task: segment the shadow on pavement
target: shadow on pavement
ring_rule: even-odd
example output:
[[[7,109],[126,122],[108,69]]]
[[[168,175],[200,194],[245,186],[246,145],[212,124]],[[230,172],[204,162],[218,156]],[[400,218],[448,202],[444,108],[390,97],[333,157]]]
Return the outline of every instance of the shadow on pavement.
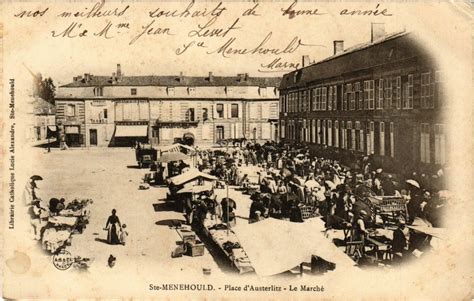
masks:
[[[174,227],[178,225],[179,224],[184,224],[185,222],[185,220],[183,219],[165,219],[167,220],[162,220],[155,222],[156,225],[163,226]]]
[[[97,238],[93,239],[98,242],[102,242],[103,243],[108,244],[107,240],[105,239]]]
[[[156,203],[152,205],[154,206],[153,207],[155,212],[170,211],[176,211],[174,207],[170,204],[166,203]]]
[[[132,169],[141,169],[139,166],[135,165],[127,165],[127,168]]]

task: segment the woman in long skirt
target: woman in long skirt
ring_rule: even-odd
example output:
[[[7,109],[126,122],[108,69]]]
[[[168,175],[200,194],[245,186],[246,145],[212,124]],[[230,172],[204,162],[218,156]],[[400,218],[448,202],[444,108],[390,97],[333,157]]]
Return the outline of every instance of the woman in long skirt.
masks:
[[[121,229],[121,224],[119,219],[116,215],[116,211],[114,208],[112,211],[112,215],[108,218],[105,229],[107,229],[108,230],[107,241],[109,244],[119,244],[121,243],[119,239],[117,226]]]

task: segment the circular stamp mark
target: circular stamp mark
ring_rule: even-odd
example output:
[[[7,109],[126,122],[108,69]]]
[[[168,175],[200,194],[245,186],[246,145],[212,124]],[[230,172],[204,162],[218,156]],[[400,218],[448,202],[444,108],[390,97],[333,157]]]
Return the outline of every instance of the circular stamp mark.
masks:
[[[66,250],[63,250],[59,253],[52,256],[53,264],[58,270],[66,270],[70,268],[73,264],[74,263],[74,259],[71,254],[71,253]]]

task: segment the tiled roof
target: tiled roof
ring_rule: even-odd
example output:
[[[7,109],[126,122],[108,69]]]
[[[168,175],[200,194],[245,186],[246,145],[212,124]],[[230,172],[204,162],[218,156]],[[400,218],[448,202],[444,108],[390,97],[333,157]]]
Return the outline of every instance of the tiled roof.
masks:
[[[121,80],[113,82],[111,76],[98,76],[92,75],[87,83],[83,77],[73,82],[60,87],[81,87],[104,86],[249,86],[272,87],[278,87],[281,79],[280,77],[247,77],[244,79],[238,76],[229,76],[225,77],[221,76],[213,76],[210,82],[209,77],[205,77],[179,76],[123,76]]]
[[[54,115],[55,113],[55,106],[43,99],[39,97],[34,97],[34,99],[32,103],[33,105],[33,113],[36,115]]]
[[[398,32],[386,36],[373,42],[359,44],[347,49],[343,52],[329,57],[306,67],[293,71],[284,75],[279,88],[282,89],[303,87],[313,82],[343,75],[348,72],[365,69],[374,66],[387,63],[396,59],[406,57],[419,50],[414,41],[411,40],[410,33],[404,32]],[[387,55],[388,51],[384,51],[383,48],[391,42],[401,38],[405,39],[396,49],[395,53],[389,57]],[[394,44],[389,47],[393,47]]]

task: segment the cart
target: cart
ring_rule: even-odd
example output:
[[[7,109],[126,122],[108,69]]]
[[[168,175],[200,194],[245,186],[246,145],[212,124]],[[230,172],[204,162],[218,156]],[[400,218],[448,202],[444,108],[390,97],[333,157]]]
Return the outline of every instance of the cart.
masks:
[[[406,220],[408,216],[406,202],[402,197],[392,196],[372,196],[366,198],[370,203],[374,210],[375,215],[379,215],[381,218],[384,224],[391,223],[397,224],[400,217]]]
[[[152,162],[157,160],[157,150],[152,147],[149,145],[143,145],[135,150],[136,154],[136,159],[137,163],[140,168],[149,166]]]

